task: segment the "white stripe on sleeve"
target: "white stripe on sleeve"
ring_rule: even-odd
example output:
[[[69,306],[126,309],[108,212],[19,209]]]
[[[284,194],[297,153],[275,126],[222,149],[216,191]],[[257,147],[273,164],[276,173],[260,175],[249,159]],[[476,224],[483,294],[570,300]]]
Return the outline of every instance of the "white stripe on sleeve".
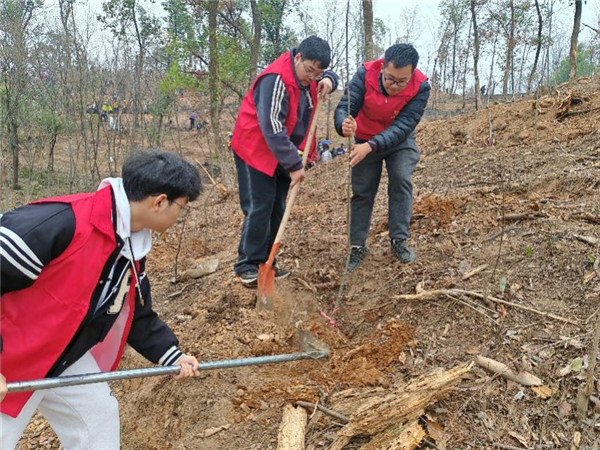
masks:
[[[39,266],[40,270],[43,266],[43,264],[35,254],[29,247],[22,239],[21,237],[16,234],[11,230],[5,227],[0,227],[0,236],[3,235],[6,237],[2,240],[6,241],[10,240],[19,248],[21,255],[20,255],[24,261],[30,260],[30,264],[34,266]]]
[[[12,258],[12,256],[7,253],[4,249],[0,247],[0,255],[5,259],[14,267],[20,271],[29,278],[33,280],[37,279],[39,274],[36,274],[24,267],[18,262]]]
[[[274,134],[280,133],[283,129],[282,125],[278,118],[281,111],[282,105],[282,101],[284,96],[285,90],[284,84],[280,76],[277,76],[274,86],[272,99],[271,106],[271,115],[270,113],[271,123]]]

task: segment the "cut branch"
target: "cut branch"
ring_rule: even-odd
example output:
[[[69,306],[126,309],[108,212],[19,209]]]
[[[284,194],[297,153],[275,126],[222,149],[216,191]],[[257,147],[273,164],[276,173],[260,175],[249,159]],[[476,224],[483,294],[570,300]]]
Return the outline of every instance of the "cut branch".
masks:
[[[458,289],[440,289],[442,290],[426,291],[416,294],[397,295],[393,297],[394,299],[411,301],[432,300],[444,296],[448,297],[464,295],[480,299],[484,299],[486,298],[492,302],[527,311],[538,315],[574,325],[579,325],[578,320],[571,319],[537,310],[533,308],[499,299],[491,296],[485,296],[477,292],[469,291]]]
[[[535,376],[527,372],[521,372],[517,374],[504,364],[495,360],[481,356],[477,356],[474,361],[481,367],[502,377],[520,384],[524,386],[539,386],[543,384],[542,380]]]

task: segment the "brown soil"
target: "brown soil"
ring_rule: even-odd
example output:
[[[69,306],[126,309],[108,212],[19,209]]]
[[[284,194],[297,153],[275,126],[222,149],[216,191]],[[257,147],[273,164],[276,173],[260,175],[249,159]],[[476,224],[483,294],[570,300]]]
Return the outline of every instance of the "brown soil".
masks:
[[[415,200],[411,242],[420,257],[410,266],[401,265],[390,252],[387,231],[387,193],[385,175],[376,202],[369,244],[371,252],[359,270],[349,276],[335,329],[319,315],[332,309],[343,271],[346,252],[347,159],[341,158],[311,169],[301,189],[280,254],[280,265],[294,270],[293,277],[278,283],[278,304],[275,312],[256,312],[254,291],[239,286],[232,272],[242,220],[236,194],[223,196],[208,183],[186,226],[178,256],[180,228],[156,239],[148,264],[156,309],[180,337],[181,347],[203,361],[299,351],[295,338],[298,328],[308,330],[332,348],[330,359],[206,372],[192,380],[180,383],[164,378],[126,381],[112,385],[121,405],[123,449],[274,449],[283,404],[297,400],[326,403],[331,394],[349,387],[388,387],[440,367],[451,368],[480,354],[538,375],[554,393],[545,400],[530,389],[477,370],[445,401],[430,408],[428,417],[443,426],[448,449],[492,449],[499,443],[517,448],[570,448],[581,432],[581,448],[594,442],[595,415],[580,429],[575,418],[577,390],[585,383],[586,369],[559,376],[558,371],[587,352],[600,294],[600,276],[592,277],[594,256],[600,257],[599,248],[581,241],[577,236],[600,237],[600,79],[587,79],[542,98],[495,104],[486,110],[445,120],[421,123],[417,134],[423,157],[414,176]],[[465,305],[464,300],[444,298],[420,302],[397,301],[393,296],[440,288],[457,288],[489,293],[504,300],[580,321],[578,327],[507,306],[493,310],[481,302]],[[173,283],[176,259],[179,274],[204,257],[219,258],[218,272],[197,280]],[[339,427],[324,417],[311,427],[307,439],[309,449],[327,449]],[[38,418],[28,429],[29,446],[24,441],[22,448],[56,448],[55,439]],[[129,348],[120,367],[124,369],[149,365]],[[186,156],[203,159],[202,152],[186,137]],[[485,263],[484,271],[464,281],[462,275]],[[204,431],[223,426],[229,427],[209,436]],[[348,444],[347,449],[360,448],[365,439]]]

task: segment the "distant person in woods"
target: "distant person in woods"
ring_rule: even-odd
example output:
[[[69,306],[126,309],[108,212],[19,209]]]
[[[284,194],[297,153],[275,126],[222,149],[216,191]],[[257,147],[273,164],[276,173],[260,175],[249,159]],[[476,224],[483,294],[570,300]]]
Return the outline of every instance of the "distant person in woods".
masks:
[[[196,120],[197,120],[199,116],[198,115],[194,110],[189,116],[190,124],[190,130],[193,130],[196,126]]]
[[[420,158],[420,154],[415,139],[415,129],[424,113],[430,93],[430,86],[425,75],[417,69],[419,55],[412,45],[398,44],[387,48],[383,59],[365,62],[350,81],[350,115],[348,115],[348,91],[345,92],[335,111],[335,128],[342,137],[354,135],[356,144],[350,152],[352,171],[351,228],[351,252],[348,270],[353,271],[359,266],[368,252],[366,242],[369,232],[372,213],[384,162],[388,173],[389,219],[389,233],[391,240],[391,250],[402,263],[412,263],[416,258],[416,254],[407,244],[412,207],[412,174]]]
[[[126,343],[153,363],[182,366],[175,379],[190,378],[199,367],[196,358],[181,351],[176,336],[153,310],[149,280],[145,270],[146,256],[151,248],[153,231],[162,233],[188,212],[188,203],[198,197],[201,187],[198,169],[177,155],[155,151],[133,153],[124,164],[121,177],[104,179],[96,192],[44,199],[8,212],[0,218],[0,268],[2,282],[0,288],[1,361],[0,390],[0,449],[13,450],[32,416],[38,410],[47,420],[66,449],[115,450],[120,449],[120,429],[118,403],[107,382],[6,395],[6,382],[116,370]]]
[[[267,67],[255,80],[242,102],[236,122],[231,142],[238,175],[240,203],[245,216],[234,271],[244,286],[253,286],[257,284],[259,264],[266,261],[284,213],[288,188],[304,180],[305,173],[300,152],[308,145],[306,141],[310,122],[313,115],[318,93],[328,94],[337,88],[337,76],[331,71],[325,71],[330,64],[331,52],[329,44],[316,36],[311,36],[301,42],[299,46],[283,54]],[[287,277],[291,272],[276,267],[276,279]],[[313,141],[309,162],[317,160]]]
[[[480,88],[480,92],[482,97],[485,96],[486,92],[486,87],[485,85]]]

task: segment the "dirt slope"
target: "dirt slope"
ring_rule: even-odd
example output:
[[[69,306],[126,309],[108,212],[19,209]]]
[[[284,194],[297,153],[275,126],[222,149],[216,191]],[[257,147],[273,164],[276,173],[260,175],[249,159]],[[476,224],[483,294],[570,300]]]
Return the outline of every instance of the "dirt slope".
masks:
[[[369,243],[371,252],[361,269],[349,277],[336,330],[319,317],[319,311],[332,309],[345,260],[347,159],[339,158],[311,170],[302,188],[284,244],[279,265],[294,269],[294,277],[279,283],[281,303],[275,313],[254,310],[255,292],[237,285],[232,272],[242,219],[235,193],[225,197],[208,185],[186,227],[176,265],[180,273],[194,266],[202,258],[219,258],[219,271],[199,280],[172,283],[179,240],[177,230],[156,240],[149,264],[156,308],[180,336],[183,348],[206,360],[297,351],[293,333],[298,320],[333,347],[331,360],[208,372],[190,382],[176,383],[166,378],[130,381],[112,385],[120,401],[124,449],[274,449],[283,404],[292,400],[327,401],[328,395],[348,387],[375,387],[384,389],[439,367],[451,368],[480,354],[506,363],[516,370],[528,370],[541,378],[552,394],[546,400],[532,390],[476,369],[449,399],[431,408],[428,415],[444,428],[446,444],[438,441],[439,449],[488,449],[500,443],[519,448],[570,448],[580,431],[582,446],[594,441],[590,426],[579,429],[575,423],[576,391],[584,383],[585,369],[561,376],[559,371],[587,353],[600,293],[599,276],[593,276],[593,256],[600,256],[598,247],[581,241],[577,236],[600,237],[600,79],[589,79],[540,99],[493,105],[491,109],[442,121],[422,123],[417,136],[423,155],[414,177],[415,200],[411,242],[420,257],[412,266],[402,266],[391,256],[387,234],[387,193],[385,175],[376,203]],[[496,307],[459,298],[412,302],[396,300],[395,296],[448,287],[488,293],[503,300],[577,321],[576,326],[508,306]],[[325,418],[314,425],[306,438],[310,449],[328,448],[338,428]],[[54,448],[52,434],[39,419],[29,427],[29,443],[21,448]],[[145,361],[129,349],[120,368],[146,365]],[[487,268],[463,281],[464,274],[484,264]],[[195,145],[188,146],[187,156],[201,157]],[[359,448],[364,440],[351,443],[346,448]],[[207,430],[227,426],[211,436]]]

